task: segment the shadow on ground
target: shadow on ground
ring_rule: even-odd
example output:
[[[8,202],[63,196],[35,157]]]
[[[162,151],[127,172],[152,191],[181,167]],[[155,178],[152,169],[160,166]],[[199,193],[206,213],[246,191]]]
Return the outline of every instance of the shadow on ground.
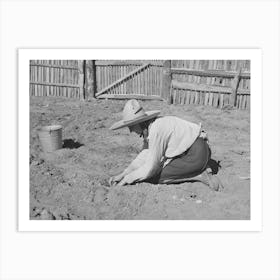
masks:
[[[63,142],[63,148],[76,149],[82,146],[83,146],[85,145],[78,142],[79,141],[75,141],[72,139],[64,139]]]

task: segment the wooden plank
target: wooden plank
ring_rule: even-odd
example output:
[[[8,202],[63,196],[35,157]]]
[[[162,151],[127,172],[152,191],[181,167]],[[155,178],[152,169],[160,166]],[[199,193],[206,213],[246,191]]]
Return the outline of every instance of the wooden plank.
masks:
[[[224,99],[226,99],[226,104],[224,105],[229,105],[230,103],[230,95],[226,95],[225,94]]]
[[[41,81],[40,78],[40,67],[36,67],[36,71],[37,75],[36,77],[36,81],[40,82]],[[39,83],[38,85],[36,85],[37,96],[41,96],[40,87]]]
[[[138,67],[143,65],[143,63],[145,64],[147,63],[151,65],[152,66],[163,67],[163,60],[96,60],[96,65],[99,66],[129,66]]]
[[[240,78],[241,71],[241,67],[238,72],[236,74],[231,84],[232,90],[230,101],[230,103],[232,106],[236,106],[237,93],[240,82],[241,76]]]
[[[131,92],[136,92],[136,82],[135,75],[134,73],[131,77],[132,84],[132,88]]]
[[[46,72],[44,67],[41,67],[42,71],[42,80],[43,82],[46,81],[45,72]],[[44,86],[42,87],[43,95],[44,96],[46,96],[46,87]]]
[[[129,73],[125,76],[119,79],[110,85],[109,85],[97,93],[96,92],[96,97],[97,97],[105,93],[109,90],[119,85],[128,79],[129,79],[134,75],[138,73],[149,66],[149,64],[146,64],[142,66]]]
[[[184,90],[180,90],[180,105],[183,105],[184,103]]]
[[[220,94],[220,105],[219,103],[220,106],[218,107],[223,108],[224,102],[224,94]]]
[[[176,104],[177,100],[176,101],[177,97],[177,89],[173,91],[173,99],[172,97],[173,101],[173,104]]]
[[[137,92],[138,94],[142,94],[141,89],[141,72],[138,72],[137,76],[136,74],[137,84]]]
[[[161,83],[162,77],[161,72],[161,68],[157,67],[156,69],[157,73],[157,86],[156,95],[160,95],[161,91]],[[171,77],[171,82],[172,80],[172,75]],[[170,96],[170,91],[169,94]],[[171,88],[170,89],[171,91]]]
[[[250,110],[250,96],[246,96],[247,100],[247,105],[246,109]]]
[[[194,104],[195,98],[195,93],[192,91],[190,91],[191,96],[190,97],[190,104]]]
[[[245,96],[243,96],[242,109],[246,109],[246,105],[247,97]]]
[[[204,105],[208,105],[209,96],[209,92],[206,92],[205,94],[204,101]]]
[[[171,67],[171,60],[166,60],[165,62],[164,60],[162,75],[162,97],[168,102],[166,103],[170,103],[170,91],[172,84]]]
[[[38,75],[37,68],[39,67],[35,67],[34,70],[34,80],[32,81],[37,81],[37,73]],[[37,89],[37,85],[34,84],[34,95],[37,96],[38,94]]]
[[[126,93],[131,92],[132,92],[131,86],[132,80],[133,79],[130,79],[125,82],[126,84]],[[125,76],[126,75],[130,72],[132,71],[132,70],[131,66],[126,66],[126,72]]]
[[[216,69],[208,70],[189,69],[185,68],[171,68],[171,73],[174,74],[184,74],[198,76],[203,77],[201,76],[209,77],[213,77],[230,78],[234,78],[238,73],[238,71],[233,71],[215,70]],[[250,72],[242,72],[240,75],[240,77],[246,79],[250,79]]]
[[[187,91],[184,90],[184,95],[183,104],[186,104]]]
[[[40,62],[42,63],[36,63],[32,62],[31,64],[30,62],[30,66],[34,67],[38,66],[36,67],[48,68],[52,68],[67,69],[78,70],[78,67],[69,66],[65,65],[59,65],[51,64],[47,64]]]
[[[189,94],[187,90],[185,90],[185,99],[184,104],[188,104],[189,100]]]
[[[172,84],[172,85],[174,88],[183,89],[195,91],[215,92],[219,93],[230,94],[232,93],[232,89],[231,87],[221,86],[216,86],[204,84],[197,84],[191,83],[174,81],[173,79]],[[244,89],[242,89],[237,91],[237,94],[248,95],[250,95],[250,90]]]
[[[50,86],[63,87],[78,88],[80,87],[77,85],[67,84],[57,83],[41,82],[38,81],[34,82],[31,81],[30,84],[33,84],[43,86]]]
[[[137,94],[102,94],[102,95],[97,98],[100,99],[132,99],[149,100],[159,100],[163,101],[164,100],[160,97],[155,95],[145,96],[147,95]]]
[[[172,89],[170,97],[170,101],[172,105],[173,104],[173,100],[174,90]]]
[[[104,66],[103,69],[103,83],[104,81],[103,87],[107,87],[108,85],[108,81],[107,68],[108,70],[107,66]]]
[[[122,88],[121,92],[122,94],[126,94],[126,83],[124,83],[122,84]],[[126,75],[125,68],[124,66],[119,67],[121,68],[121,77],[125,76]]]
[[[199,105],[200,103],[200,91],[197,91],[197,97],[196,104]]]
[[[85,61],[83,60],[79,60],[78,62],[79,74],[79,78],[78,83],[79,87],[80,95],[81,98],[85,98],[85,91],[84,82],[85,66]]]
[[[180,90],[177,90],[176,93],[176,104],[180,104]]]
[[[59,76],[59,83],[60,83],[64,84],[64,80],[63,71],[61,68],[56,69],[58,70]],[[63,91],[64,87],[60,87],[59,90],[59,96],[63,96]],[[63,64],[62,63],[62,61],[59,61],[59,65]]]
[[[177,104],[180,104],[181,102],[181,90],[178,90],[177,93]]]
[[[148,86],[148,69],[145,69],[143,73],[144,73],[144,79],[143,77],[144,81],[144,85],[143,83],[144,87],[144,92],[147,97],[149,95]]]
[[[145,91],[145,82],[146,82],[145,78],[145,74],[146,70],[143,70],[141,73],[141,94],[147,95]]]
[[[186,93],[186,104],[190,104],[190,102],[191,94],[189,90],[187,90]]]
[[[50,76],[49,78],[50,72],[50,68],[46,68],[46,82],[50,82]],[[50,94],[50,87],[46,87],[47,95],[48,97]]]
[[[202,105],[204,105],[204,101],[205,95],[203,92],[200,92],[200,100],[199,104]]]
[[[96,66],[96,91],[97,93],[100,89],[100,85],[101,87],[100,82],[100,67]]]
[[[43,83],[43,67],[39,67],[39,81],[42,81]],[[43,96],[43,89],[42,85],[39,84],[40,97],[41,96]]]
[[[172,101],[173,99],[172,104],[176,104],[176,100],[177,94],[176,95],[177,91],[178,90],[174,90],[172,94]]]
[[[214,99],[213,106],[216,107],[218,106],[218,100],[219,94],[218,93],[214,93]]]
[[[184,82],[172,81],[172,86],[175,88],[192,90],[193,91],[200,91],[217,92],[221,92],[230,94],[232,91],[233,90],[229,87],[214,86],[205,84],[200,84],[190,83]]]
[[[194,103],[197,104],[198,104],[199,100],[199,95],[198,97],[199,93],[198,91],[195,91],[195,99]]]
[[[215,94],[217,95],[217,101],[216,106],[218,109],[220,102],[220,93]],[[220,67],[221,67],[221,66],[220,65]]]
[[[196,92],[193,92],[192,95],[193,95],[193,99],[192,104],[195,104],[196,100]]]
[[[157,67],[154,67],[154,80],[155,78],[154,87],[154,95],[157,95],[158,91],[158,80]],[[170,88],[169,89],[168,96],[170,95]],[[170,86],[171,88],[171,79],[170,81]],[[170,64],[171,66],[171,61]]]
[[[104,78],[103,80],[104,74],[103,75],[104,70],[104,67],[100,67],[100,90],[104,88]]]
[[[184,90],[179,90],[178,93],[178,104],[183,105],[184,103]]]
[[[59,85],[58,74],[58,70],[59,69],[55,68],[53,70],[53,84],[55,85],[54,89],[55,93],[54,91],[54,96],[58,96],[58,89],[57,85]],[[55,60],[54,63],[56,63]]]
[[[242,97],[240,94],[238,97],[238,102],[236,107],[240,109],[240,108],[242,101]]]

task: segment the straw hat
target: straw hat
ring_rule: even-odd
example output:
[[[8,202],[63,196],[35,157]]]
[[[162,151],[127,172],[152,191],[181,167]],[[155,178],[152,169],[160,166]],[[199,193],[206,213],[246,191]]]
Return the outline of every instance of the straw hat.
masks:
[[[126,103],[122,114],[123,118],[122,120],[117,122],[110,127],[111,130],[114,130],[122,128],[127,126],[131,126],[145,121],[154,118],[160,114],[160,111],[156,110],[157,111],[146,111],[146,113],[140,104],[139,104],[137,100],[133,99],[132,99]]]

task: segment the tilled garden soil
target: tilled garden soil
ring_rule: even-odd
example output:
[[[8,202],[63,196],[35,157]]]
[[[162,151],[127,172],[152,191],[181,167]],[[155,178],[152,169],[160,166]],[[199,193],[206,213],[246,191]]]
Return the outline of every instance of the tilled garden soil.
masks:
[[[142,140],[136,134],[130,134],[127,128],[114,131],[108,129],[115,122],[121,119],[121,114],[125,101],[119,100],[94,100],[85,102],[80,100],[49,97],[36,97],[30,99],[30,219],[57,219],[79,220],[110,219],[136,220],[151,219],[183,219],[194,220],[223,219],[227,220],[238,219],[250,219],[250,111],[243,111],[230,108],[219,109],[210,107],[179,105],[168,105],[164,102],[156,101],[141,102],[145,110],[161,110],[161,115],[174,115],[197,123],[201,122],[208,135],[212,152],[212,158],[219,163],[221,167],[218,174],[226,187],[220,192],[215,192],[202,183],[196,182],[171,185],[154,185],[147,183],[118,187],[109,187],[108,180],[110,176],[120,173],[142,149]],[[61,124],[63,128],[63,148],[50,154],[43,153],[38,136],[38,130],[42,125]]]

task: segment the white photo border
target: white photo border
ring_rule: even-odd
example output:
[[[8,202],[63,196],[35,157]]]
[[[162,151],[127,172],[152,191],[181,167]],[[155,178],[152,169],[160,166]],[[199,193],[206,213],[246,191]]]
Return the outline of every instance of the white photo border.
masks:
[[[18,138],[18,231],[78,231],[113,231],[139,231],[187,231],[262,231],[262,159],[260,156],[262,149],[262,102],[262,53],[261,49],[184,49],[180,48],[166,49],[105,49],[18,49]],[[235,60],[251,60],[251,94],[251,115],[250,134],[251,144],[251,181],[250,196],[250,220],[153,220],[139,220],[135,221],[113,220],[74,220],[70,221],[48,220],[30,220],[29,211],[29,149],[29,108],[29,60],[54,60],[58,59],[84,60],[91,59],[181,59],[185,60],[192,59],[208,60],[212,59]]]

